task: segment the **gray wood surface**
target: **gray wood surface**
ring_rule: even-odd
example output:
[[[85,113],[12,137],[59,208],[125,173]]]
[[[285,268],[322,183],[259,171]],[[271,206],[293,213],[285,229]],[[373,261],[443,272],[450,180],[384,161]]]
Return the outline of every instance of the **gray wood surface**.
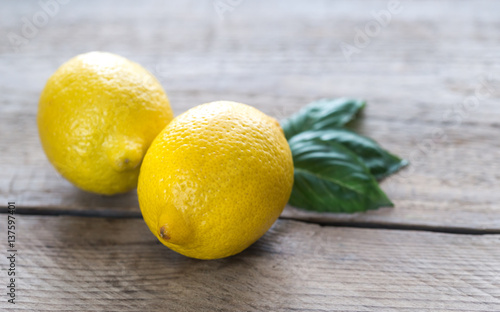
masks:
[[[245,1],[220,17],[214,7],[215,1],[167,3],[153,0],[139,6],[133,2],[72,2],[60,6],[58,13],[16,52],[8,38],[8,33],[22,34],[22,17],[32,17],[41,9],[37,1],[11,2],[0,13],[0,67],[2,71],[0,90],[0,124],[2,160],[0,164],[0,198],[15,197],[21,207],[53,213],[63,210],[67,213],[107,215],[139,215],[135,193],[111,198],[82,193],[57,175],[46,159],[39,145],[35,121],[38,98],[46,80],[60,64],[77,54],[93,50],[103,50],[118,53],[142,64],[153,72],[165,86],[176,115],[195,105],[214,100],[229,99],[250,104],[277,118],[286,117],[314,99],[325,97],[352,96],[368,99],[368,107],[356,127],[360,132],[374,138],[391,151],[410,159],[412,165],[401,173],[386,180],[382,185],[397,207],[358,215],[313,214],[290,208],[283,213],[285,217],[334,223],[447,228],[453,231],[468,230],[500,231],[499,200],[500,176],[498,138],[500,106],[498,14],[500,3],[489,1],[438,1],[401,2],[401,12],[392,15],[390,23],[348,62],[339,46],[343,42],[353,45],[357,30],[376,20],[371,13],[387,9],[387,1],[347,1],[335,2],[314,0],[305,4],[299,1]],[[489,91],[472,107],[463,104],[485,80]],[[437,131],[445,134],[440,140],[432,134]]]
[[[497,235],[474,236],[407,231],[379,230],[326,227],[299,222],[280,220],[261,240],[239,255],[220,260],[202,261],[187,258],[167,249],[156,240],[142,220],[124,220],[74,217],[20,216],[18,243],[19,252],[18,303],[13,306],[0,299],[0,309],[13,311],[302,311],[500,311],[500,241]],[[6,258],[0,257],[1,269],[6,269]]]

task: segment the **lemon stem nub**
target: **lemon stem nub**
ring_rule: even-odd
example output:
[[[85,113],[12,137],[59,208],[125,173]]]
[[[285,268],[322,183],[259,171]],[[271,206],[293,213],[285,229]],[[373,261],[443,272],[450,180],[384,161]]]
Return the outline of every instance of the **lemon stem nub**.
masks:
[[[169,214],[165,214],[160,217],[157,224],[157,235],[161,242],[176,245],[180,245],[188,243],[191,239],[193,234],[185,219],[176,210],[172,210]]]
[[[163,239],[168,241],[170,238],[167,232],[166,227],[165,225],[160,228],[160,237]]]

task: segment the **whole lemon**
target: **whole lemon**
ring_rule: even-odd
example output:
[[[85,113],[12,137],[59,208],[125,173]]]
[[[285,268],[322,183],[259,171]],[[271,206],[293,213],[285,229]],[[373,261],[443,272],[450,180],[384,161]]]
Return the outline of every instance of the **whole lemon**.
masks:
[[[149,72],[139,65],[115,54],[100,52],[89,52],[75,57],[64,64],[50,77],[41,95],[38,113],[38,128],[42,146],[49,160],[61,175],[78,187],[86,191],[108,195],[126,192],[136,187],[142,159],[155,136],[170,122],[173,116],[168,99],[160,84]]]
[[[151,145],[142,164],[138,187],[139,202],[144,219],[151,231],[164,245],[186,256],[201,259],[217,259],[237,254],[252,244],[266,232],[280,215],[290,196],[293,182],[293,163],[290,149],[278,122],[256,109],[241,103],[221,101],[201,105],[191,109],[173,120],[156,138]]]

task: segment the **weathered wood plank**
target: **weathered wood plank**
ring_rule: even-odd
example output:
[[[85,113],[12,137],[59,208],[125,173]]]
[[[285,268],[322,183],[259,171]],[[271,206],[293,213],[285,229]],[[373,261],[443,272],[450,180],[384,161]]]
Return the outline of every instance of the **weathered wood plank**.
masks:
[[[154,1],[139,6],[132,2],[93,2],[89,4],[67,3],[19,52],[13,52],[7,35],[12,32],[20,34],[23,16],[32,17],[40,8],[37,1],[10,2],[0,13],[0,66],[3,74],[0,78],[0,151],[0,200],[16,200],[20,208],[46,209],[139,214],[135,193],[111,198],[82,193],[58,176],[47,162],[38,142],[35,120],[38,97],[47,78],[60,64],[76,54],[97,49],[119,53],[145,65],[162,81],[177,114],[200,103],[222,99],[229,99],[248,103],[278,118],[289,115],[311,100],[326,96],[353,96],[366,98],[369,103],[363,119],[357,126],[360,132],[369,135],[393,152],[410,158],[412,165],[405,171],[384,181],[383,187],[394,200],[396,207],[352,216],[307,213],[293,209],[286,209],[283,216],[325,222],[379,224],[500,230],[499,209],[500,193],[492,191],[500,188],[498,121],[500,91],[499,72],[500,39],[496,33],[500,3],[489,1],[461,1],[459,6],[453,1],[424,1],[405,3],[403,12],[393,16],[390,24],[348,63],[339,48],[340,41],[352,44],[356,29],[374,19],[370,12],[386,8],[387,1],[345,1],[340,4],[317,0],[304,5],[299,1],[260,1],[244,2],[220,20],[211,1],[188,1],[173,4]],[[483,78],[489,79],[490,93],[474,108],[466,108],[462,102],[475,93]],[[447,139],[432,141],[435,129],[443,130]],[[462,115],[460,124],[453,118]]]
[[[353,215],[319,214],[305,212],[290,208],[284,211],[284,216],[288,217],[326,222],[348,223],[363,222],[374,224],[404,224],[416,226],[427,226],[482,229],[489,231],[500,231],[499,213],[497,204],[500,200],[500,194],[491,190],[500,188],[499,167],[496,160],[500,157],[500,149],[494,148],[496,135],[494,129],[469,127],[464,142],[460,135],[450,134],[448,143],[442,146],[437,145],[428,155],[424,155],[421,162],[413,162],[410,168],[400,174],[385,180],[382,185],[394,202],[397,207]],[[11,119],[12,122],[1,122],[0,128],[6,132],[14,125],[24,123],[19,129],[31,128],[28,133],[13,131],[11,137],[2,142],[4,156],[0,168],[3,173],[0,182],[2,192],[0,196],[6,200],[15,200],[21,208],[87,210],[103,211],[109,214],[124,211],[129,214],[139,212],[136,196],[135,192],[115,197],[108,197],[89,194],[79,191],[57,174],[45,158],[38,141],[33,116],[21,115],[19,119]],[[362,132],[369,133],[394,152],[404,155],[406,150],[411,150],[416,147],[413,143],[419,129],[433,129],[425,125],[409,126],[403,130],[399,124],[379,121],[371,121],[366,116]],[[480,142],[473,141],[474,136],[484,136]]]
[[[177,254],[158,243],[141,220],[63,217],[18,216],[17,239],[17,303],[12,305],[0,300],[0,309],[12,311],[163,311],[292,311],[496,311],[500,311],[500,238],[495,235],[471,236],[408,231],[376,230],[326,227],[298,222],[281,220],[259,241],[241,254],[225,259],[213,261],[197,261]],[[0,262],[2,271],[7,268],[6,258],[2,256]]]

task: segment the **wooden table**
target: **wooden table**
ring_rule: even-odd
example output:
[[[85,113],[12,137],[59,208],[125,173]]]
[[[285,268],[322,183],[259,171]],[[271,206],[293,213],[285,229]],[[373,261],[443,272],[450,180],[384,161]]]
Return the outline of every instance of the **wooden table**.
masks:
[[[433,311],[500,311],[500,119],[500,2],[488,1],[319,1],[249,1],[114,1],[75,1],[46,8],[46,14],[38,1],[3,1],[0,11],[0,129],[1,136],[0,181],[2,216],[0,222],[1,244],[0,311]],[[395,203],[395,207],[353,215],[309,213],[289,206],[272,229],[254,245],[235,257],[214,261],[200,261],[183,257],[162,246],[150,233],[141,217],[135,193],[112,197],[95,196],[76,189],[57,174],[46,159],[37,137],[36,118],[38,98],[47,78],[65,61],[80,53],[95,50],[111,51],[139,62],[156,75],[166,89],[176,115],[195,105],[224,98],[250,104],[279,119],[289,115],[309,102],[322,97],[352,96],[367,99],[368,105],[356,129],[374,138],[389,150],[410,160],[411,166],[381,183]],[[8,302],[7,201],[16,202],[16,305]],[[34,30],[26,25],[37,18]]]

